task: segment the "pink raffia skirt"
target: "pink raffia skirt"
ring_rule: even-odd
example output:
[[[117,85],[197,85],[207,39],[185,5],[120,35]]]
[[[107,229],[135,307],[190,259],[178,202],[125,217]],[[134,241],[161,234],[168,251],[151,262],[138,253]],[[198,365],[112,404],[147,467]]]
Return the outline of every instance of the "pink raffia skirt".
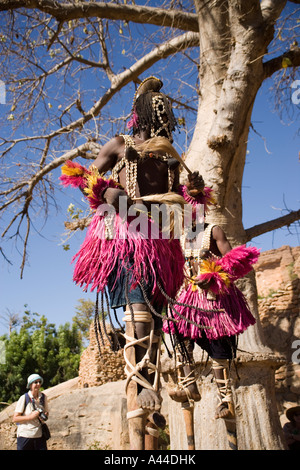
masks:
[[[174,311],[174,318],[178,320],[176,325],[178,332],[187,338],[196,339],[201,338],[203,330],[209,340],[214,340],[226,336],[231,336],[239,334],[245,331],[249,326],[254,324],[256,321],[249,309],[246,299],[240,290],[233,284],[228,288],[226,293],[216,295],[214,300],[208,299],[207,291],[203,290],[193,290],[191,283],[187,288],[183,290],[176,301],[204,309],[223,309],[223,311],[217,312],[208,312],[197,310],[193,308],[175,305],[176,311],[187,319],[199,325],[207,328],[201,329],[181,318]],[[166,333],[175,333],[175,327],[173,322],[164,321],[163,330]]]
[[[110,275],[116,266],[118,266],[116,280],[125,266],[126,270],[130,260],[132,277],[134,281],[130,288],[135,288],[140,281],[153,286],[152,293],[152,298],[156,300],[164,300],[158,287],[159,282],[164,290],[170,297],[174,298],[182,285],[184,278],[184,257],[179,239],[152,239],[147,232],[132,230],[128,221],[124,222],[117,213],[113,225],[113,239],[106,239],[104,219],[96,210],[84,241],[78,252],[73,259],[76,263],[73,276],[73,280],[85,290],[90,288],[92,292],[95,288],[99,292],[105,289]]]

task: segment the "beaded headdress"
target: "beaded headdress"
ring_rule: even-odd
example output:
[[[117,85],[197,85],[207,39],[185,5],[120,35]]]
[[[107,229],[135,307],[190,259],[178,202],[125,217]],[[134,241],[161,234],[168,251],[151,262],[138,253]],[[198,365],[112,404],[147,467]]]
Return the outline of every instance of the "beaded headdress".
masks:
[[[163,136],[172,141],[172,133],[175,129],[176,125],[176,121],[168,98],[163,93],[159,92],[163,85],[161,80],[153,76],[145,78],[137,89],[133,101],[131,118],[127,126],[135,134],[143,130],[149,131],[150,137]]]

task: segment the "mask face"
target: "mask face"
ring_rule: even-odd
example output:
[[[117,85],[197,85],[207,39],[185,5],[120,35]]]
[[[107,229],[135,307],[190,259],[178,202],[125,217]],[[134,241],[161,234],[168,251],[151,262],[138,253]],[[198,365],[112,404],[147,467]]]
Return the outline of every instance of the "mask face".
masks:
[[[133,135],[146,131],[149,137],[165,137],[171,142],[173,141],[172,134],[177,125],[175,117],[173,113],[171,104],[167,96],[160,92],[150,89],[138,95],[138,96],[134,102],[132,115],[129,123],[129,127],[132,128]]]
[[[152,100],[152,116],[151,133],[151,137],[160,136],[166,137],[172,141],[172,135],[171,126],[169,121],[164,99],[160,94],[156,94],[158,95],[153,95]]]

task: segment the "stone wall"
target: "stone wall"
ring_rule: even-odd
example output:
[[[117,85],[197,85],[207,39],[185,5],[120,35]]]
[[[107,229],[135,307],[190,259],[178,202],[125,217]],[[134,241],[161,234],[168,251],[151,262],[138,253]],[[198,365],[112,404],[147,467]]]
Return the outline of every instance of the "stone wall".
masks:
[[[123,349],[113,352],[106,335],[103,335],[104,346],[102,343],[100,338],[100,352],[97,343],[93,322],[90,327],[90,328],[89,346],[83,351],[80,362],[79,373],[79,387],[92,387],[94,386],[125,379],[126,377],[124,372],[125,362],[123,356]],[[107,323],[106,329],[111,338],[111,341],[113,341],[110,327]],[[122,337],[119,341],[123,341]]]
[[[265,297],[274,292],[287,287],[293,280],[299,279],[300,275],[300,246],[297,247],[283,246],[280,248],[266,251],[261,253],[257,264],[255,265],[258,293],[260,297]]]

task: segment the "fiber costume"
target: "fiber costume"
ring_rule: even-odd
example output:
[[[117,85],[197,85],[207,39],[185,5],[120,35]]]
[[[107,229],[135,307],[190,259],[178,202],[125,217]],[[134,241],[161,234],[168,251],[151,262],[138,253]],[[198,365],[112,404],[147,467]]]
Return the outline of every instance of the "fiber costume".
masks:
[[[132,116],[128,125],[134,135],[141,130],[149,130],[150,138],[145,145],[137,148],[132,137],[128,135],[122,135],[125,145],[123,157],[112,168],[110,178],[100,174],[96,168],[87,169],[75,162],[69,161],[62,167],[61,183],[65,186],[78,187],[83,190],[94,213],[93,217],[83,244],[73,259],[76,263],[74,271],[73,280],[85,290],[103,292],[109,285],[113,309],[127,304],[124,300],[126,286],[129,294],[143,284],[152,302],[161,303],[161,307],[167,303],[167,297],[174,299],[184,281],[184,268],[185,260],[179,239],[163,237],[158,223],[146,213],[138,213],[140,224],[134,224],[137,215],[120,214],[113,211],[104,216],[107,207],[103,196],[107,188],[122,188],[119,179],[120,171],[125,168],[126,174],[126,193],[134,202],[136,198],[137,177],[139,165],[147,159],[163,161],[167,166],[167,183],[166,194],[150,194],[139,199],[159,204],[178,204],[182,206],[194,199],[189,196],[185,185],[179,185],[174,189],[174,173],[182,160],[170,143],[176,122],[166,96],[158,92],[163,83],[154,77],[148,77],[139,87],[134,98]],[[198,204],[210,204],[211,188],[205,188],[196,200]],[[118,291],[115,296],[113,290],[120,290],[119,279],[123,287],[123,296]],[[159,155],[150,150],[154,147],[164,150]],[[124,280],[127,276],[129,285],[125,285]],[[158,236],[152,237],[154,231]],[[168,116],[165,121],[162,116]]]
[[[212,252],[213,232],[214,225],[210,224],[204,230],[201,246],[191,250],[185,248],[185,242],[183,238],[186,260],[186,279],[189,279],[182,287],[177,297],[178,305],[172,315],[177,324],[166,320],[163,327],[163,331],[175,337],[177,368],[177,383],[174,388],[169,391],[169,395],[175,400],[181,402],[186,424],[187,431],[193,428],[193,413],[194,401],[200,401],[200,395],[196,383],[192,353],[195,341],[212,359],[212,371],[217,385],[219,404],[216,411],[216,418],[223,418],[225,421],[230,448],[237,449],[235,414],[232,396],[229,365],[236,352],[236,336],[244,331],[255,322],[244,296],[233,282],[250,272],[259,255],[259,251],[253,247],[240,246],[227,251],[230,246],[227,241],[226,254],[218,256]],[[179,334],[185,343],[185,347],[189,353],[189,357],[182,353],[182,346],[176,340]],[[197,199],[189,201],[193,206],[197,206]]]
[[[234,248],[224,256],[219,258],[210,253],[211,234],[214,225],[210,224],[205,230],[200,253],[210,254],[210,259],[201,259],[201,254],[198,257],[200,268],[198,276],[192,278],[186,287],[182,289],[178,296],[178,302],[209,310],[203,311],[178,305],[176,310],[182,315],[199,325],[204,325],[209,328],[203,330],[175,315],[173,316],[178,320],[177,329],[184,337],[196,340],[202,337],[204,331],[208,340],[216,340],[226,336],[238,335],[256,322],[250,311],[245,298],[241,291],[235,286],[234,281],[244,276],[251,271],[253,264],[257,261],[259,253],[256,248],[241,246]],[[201,289],[195,283],[196,279],[210,281],[208,289]],[[174,334],[174,324],[171,323],[169,329]],[[167,322],[163,328],[165,332],[169,332]],[[189,271],[189,258],[186,265]]]

